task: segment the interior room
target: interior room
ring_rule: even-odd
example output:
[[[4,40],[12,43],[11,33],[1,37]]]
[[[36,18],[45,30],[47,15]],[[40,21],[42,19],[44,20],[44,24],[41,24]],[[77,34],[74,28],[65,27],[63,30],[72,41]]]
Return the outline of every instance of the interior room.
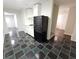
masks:
[[[6,59],[76,59],[76,0],[3,0],[3,34],[4,38],[3,51],[3,58]]]

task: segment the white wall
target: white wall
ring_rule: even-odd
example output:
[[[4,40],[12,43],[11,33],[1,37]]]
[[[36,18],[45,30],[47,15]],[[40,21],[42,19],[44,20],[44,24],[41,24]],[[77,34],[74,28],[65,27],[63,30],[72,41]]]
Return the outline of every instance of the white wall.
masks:
[[[28,8],[24,10],[23,11],[23,15],[24,13],[23,18],[24,20],[23,21],[24,25],[29,25],[29,24],[34,22],[32,22],[33,20],[33,9],[32,8]],[[31,21],[31,19],[32,19],[32,20]]]
[[[76,23],[74,26],[73,32],[71,36],[71,40],[74,41],[76,41]]]
[[[40,16],[41,14],[41,3],[37,3],[33,5],[33,16]]]
[[[59,9],[59,6],[54,4],[53,8],[54,6],[53,10],[52,21],[52,25],[51,28],[52,26],[51,31],[51,38],[54,34],[57,22],[58,13]]]
[[[24,26],[23,19],[23,15],[22,11],[19,11],[17,14],[17,21],[18,27],[18,31],[24,31],[24,27],[22,26]]]
[[[8,32],[8,28],[5,20],[4,19],[3,17],[3,34],[7,34]],[[3,16],[4,18],[4,15]]]
[[[69,16],[68,14],[68,19],[65,30],[65,34],[72,35],[74,27],[73,26],[75,25],[76,21],[76,6],[72,6],[71,8],[70,6]]]

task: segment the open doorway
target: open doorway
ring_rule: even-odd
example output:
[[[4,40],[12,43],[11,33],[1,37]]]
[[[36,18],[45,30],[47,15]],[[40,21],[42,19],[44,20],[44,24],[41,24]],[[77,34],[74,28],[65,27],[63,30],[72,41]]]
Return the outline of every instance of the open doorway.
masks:
[[[4,30],[7,34],[8,32],[10,36],[16,37],[17,35],[17,21],[16,14],[12,13],[4,12],[4,23],[5,21],[4,26],[6,25],[7,31],[5,28]]]
[[[59,38],[59,41],[63,41],[61,40],[63,39],[66,26],[68,18],[69,12],[69,7],[65,6],[60,6],[59,9],[58,13],[57,22],[55,30],[55,40],[58,40]]]

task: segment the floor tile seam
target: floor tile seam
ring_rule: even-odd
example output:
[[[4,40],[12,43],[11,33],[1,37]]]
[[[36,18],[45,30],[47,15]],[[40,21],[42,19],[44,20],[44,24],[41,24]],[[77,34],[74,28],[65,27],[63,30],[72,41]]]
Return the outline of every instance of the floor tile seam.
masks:
[[[58,55],[57,58],[58,59],[63,47],[64,43],[65,45],[65,39],[63,44],[63,45],[62,45]]]
[[[26,53],[24,53],[24,52],[21,47],[21,51],[23,51],[23,55],[21,57],[25,55],[26,57]]]
[[[13,53],[14,56],[14,59],[16,59],[16,57],[13,46],[12,47],[14,55]]]
[[[36,58],[37,58],[35,55],[34,51],[32,51],[32,48],[31,50]],[[41,51],[37,46],[34,48],[38,48],[40,51],[38,53]]]
[[[64,48],[68,53],[68,50],[67,50],[63,47],[62,46],[62,50]],[[70,55],[70,51],[69,49],[69,53]],[[68,56],[67,53],[66,55]],[[64,53],[63,51],[62,53]]]
[[[44,59],[46,59],[47,55],[48,57],[49,52],[51,52],[52,48],[51,51],[50,49],[48,53],[47,53]]]
[[[71,44],[72,44],[71,42],[70,47],[69,58],[70,59],[71,48]]]
[[[25,55],[25,54],[21,47],[21,43],[20,46],[21,50],[23,53],[23,55],[21,57]],[[24,39],[23,42],[25,45]],[[16,57],[16,56],[15,55],[15,57]]]
[[[23,43],[26,44],[24,40],[23,39]],[[30,48],[28,45],[26,46]]]
[[[47,43],[45,46],[42,44],[44,47],[42,47],[48,49],[49,51],[46,55],[44,59],[47,59],[45,58],[49,55],[47,54],[53,49],[49,50],[48,48],[46,48]],[[42,49],[41,50],[42,52]],[[44,53],[44,52],[43,51],[43,53]]]

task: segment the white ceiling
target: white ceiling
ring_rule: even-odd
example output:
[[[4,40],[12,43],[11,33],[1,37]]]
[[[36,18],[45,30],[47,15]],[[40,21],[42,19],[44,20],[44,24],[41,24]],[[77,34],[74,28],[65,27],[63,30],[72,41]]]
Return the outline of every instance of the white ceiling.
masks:
[[[33,6],[33,4],[37,3],[41,0],[3,0],[3,8],[9,8],[16,9],[20,9],[29,8]]]
[[[34,5],[32,4],[38,3],[44,1],[42,0],[3,0],[3,7],[6,8],[17,9],[17,10],[26,8],[30,8]],[[76,0],[54,0],[54,4],[55,3],[58,5],[72,5],[76,3]]]

